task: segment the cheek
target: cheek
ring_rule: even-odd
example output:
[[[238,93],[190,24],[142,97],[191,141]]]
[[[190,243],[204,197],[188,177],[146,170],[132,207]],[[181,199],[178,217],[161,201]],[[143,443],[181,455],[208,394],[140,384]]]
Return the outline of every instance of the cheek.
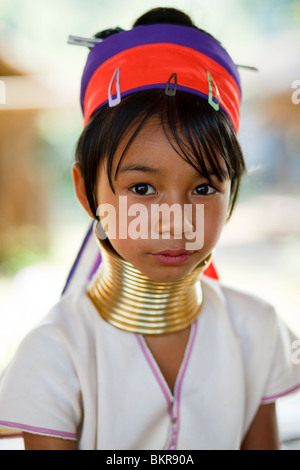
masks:
[[[142,270],[142,268],[140,265],[140,257],[141,253],[144,253],[144,246],[141,240],[131,240],[130,238],[126,239],[121,239],[115,238],[117,239],[110,240],[111,245],[120,256],[130,263]]]
[[[106,236],[109,240],[114,249],[118,252],[120,256],[130,261],[134,259],[141,247],[142,251],[148,244],[147,240],[151,237],[150,228],[151,226],[149,212],[147,208],[143,205],[130,205],[126,197],[118,197],[109,195],[111,197],[103,198],[98,208],[98,215],[100,216],[101,224]]]
[[[216,244],[220,236],[227,219],[228,215],[228,201],[225,197],[224,200],[220,200],[218,204],[208,205],[204,207],[204,243],[211,246],[212,249]]]

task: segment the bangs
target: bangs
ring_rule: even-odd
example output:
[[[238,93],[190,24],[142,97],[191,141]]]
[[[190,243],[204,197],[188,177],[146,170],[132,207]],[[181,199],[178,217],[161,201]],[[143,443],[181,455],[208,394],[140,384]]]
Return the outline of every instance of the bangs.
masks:
[[[211,107],[205,99],[186,93],[179,95],[177,100],[166,100],[164,109],[162,109],[161,122],[167,137],[171,135],[170,143],[173,145],[174,150],[211,183],[211,175],[213,175],[221,182],[226,180],[230,180],[239,175],[244,171],[244,164],[240,169],[239,161],[244,159],[241,154],[237,159],[237,142],[235,135],[233,126],[224,111],[220,110],[216,112]]]

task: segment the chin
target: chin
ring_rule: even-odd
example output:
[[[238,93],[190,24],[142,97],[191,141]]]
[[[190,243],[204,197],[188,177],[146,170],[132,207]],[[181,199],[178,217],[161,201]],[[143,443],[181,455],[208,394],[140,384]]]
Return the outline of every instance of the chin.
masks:
[[[165,283],[168,282],[174,282],[179,280],[183,278],[192,271],[191,267],[190,269],[176,266],[163,266],[156,269],[150,270],[146,270],[144,269],[140,270],[143,275],[152,281]]]

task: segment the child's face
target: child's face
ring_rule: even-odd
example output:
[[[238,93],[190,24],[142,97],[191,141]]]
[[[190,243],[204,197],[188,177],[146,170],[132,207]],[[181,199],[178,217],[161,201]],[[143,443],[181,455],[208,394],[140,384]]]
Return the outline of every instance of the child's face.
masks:
[[[212,176],[214,187],[210,186],[207,180],[175,151],[166,137],[160,124],[153,119],[147,122],[128,148],[122,160],[116,177],[113,181],[115,195],[112,191],[108,181],[105,164],[100,167],[97,185],[97,200],[99,205],[109,204],[116,209],[116,230],[113,237],[108,223],[102,218],[104,228],[113,247],[120,256],[132,264],[147,277],[153,280],[165,282],[178,280],[189,273],[208,256],[217,243],[228,214],[230,187],[230,180],[220,183],[216,177]],[[174,203],[182,211],[166,219],[151,217],[151,210],[155,208],[154,204],[159,205],[165,204],[166,214]],[[124,139],[123,144],[118,148],[114,158],[112,176],[114,174],[127,140]],[[142,211],[127,215],[132,204],[142,204],[144,211],[141,220]],[[201,211],[197,212],[196,206],[204,208],[204,228]],[[191,232],[197,233],[198,242],[192,245],[196,238],[191,239]],[[143,228],[144,239],[134,235]],[[121,239],[119,219],[121,215],[123,235]],[[167,250],[172,250],[170,254],[160,255]],[[178,255],[173,251],[186,250]],[[124,226],[128,226],[124,237]],[[203,233],[203,240],[199,234]]]

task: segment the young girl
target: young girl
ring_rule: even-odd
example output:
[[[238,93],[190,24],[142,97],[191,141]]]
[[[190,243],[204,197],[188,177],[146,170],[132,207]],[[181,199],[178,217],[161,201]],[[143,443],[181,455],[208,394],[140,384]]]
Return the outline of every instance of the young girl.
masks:
[[[157,9],[142,16],[130,31],[110,30],[87,42],[91,49],[83,75],[81,99],[86,125],[78,142],[73,177],[77,197],[90,216],[97,221],[94,230],[100,246],[102,261],[92,280],[65,292],[61,300],[38,326],[25,338],[11,364],[3,371],[0,382],[0,425],[19,429],[24,432],[26,449],[103,449],[107,450],[170,449],[279,449],[279,442],[275,412],[275,399],[300,387],[300,368],[292,363],[292,336],[275,315],[272,307],[259,299],[223,286],[220,282],[202,275],[207,268],[223,227],[232,212],[245,166],[236,135],[239,124],[240,83],[237,67],[220,44],[210,35],[195,27],[187,15],[172,9]]]

